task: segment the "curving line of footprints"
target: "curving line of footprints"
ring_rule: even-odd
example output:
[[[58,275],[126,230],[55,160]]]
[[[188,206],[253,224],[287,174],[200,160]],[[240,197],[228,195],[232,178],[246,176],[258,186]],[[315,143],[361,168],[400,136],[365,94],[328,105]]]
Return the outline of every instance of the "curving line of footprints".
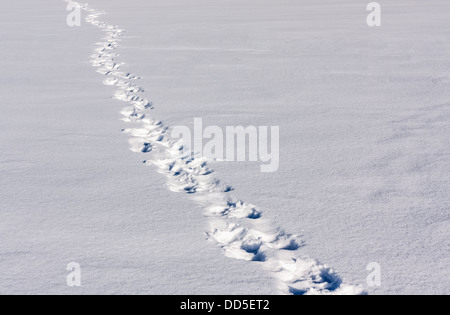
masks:
[[[208,239],[217,243],[223,250],[227,257],[255,262],[272,273],[277,281],[281,294],[365,294],[360,286],[343,285],[341,278],[332,269],[310,258],[300,256],[298,251],[302,244],[298,236],[287,234],[279,229],[273,229],[262,217],[261,211],[254,205],[240,201],[231,195],[232,188],[223,184],[214,175],[214,171],[208,168],[206,159],[190,156],[177,139],[171,139],[167,127],[161,121],[155,120],[148,114],[153,104],[142,95],[144,89],[135,83],[141,78],[123,70],[124,64],[118,61],[117,49],[124,30],[100,20],[104,12],[92,8],[87,4],[79,5],[87,14],[86,21],[105,31],[105,36],[91,57],[91,63],[104,78],[104,84],[115,87],[114,99],[127,103],[127,107],[122,110],[123,120],[134,126],[123,131],[130,135],[131,151],[149,154],[145,164],[156,166],[158,171],[167,176],[170,191],[189,193],[197,204],[205,209],[205,214],[209,219],[210,228],[206,235]]]

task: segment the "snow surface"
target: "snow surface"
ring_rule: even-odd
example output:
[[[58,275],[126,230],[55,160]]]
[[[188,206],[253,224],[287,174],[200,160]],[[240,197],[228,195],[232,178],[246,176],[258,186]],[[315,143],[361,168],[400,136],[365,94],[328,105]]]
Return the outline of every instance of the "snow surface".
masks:
[[[200,198],[173,192],[184,188],[180,181],[166,183],[172,171],[159,163],[161,175],[153,165],[163,160],[139,140],[146,137],[122,120],[124,104],[111,98],[134,102],[101,82],[106,78],[94,71],[90,57],[106,33],[85,22],[80,28],[67,28],[64,1],[9,1],[0,15],[2,46],[0,64],[4,73],[0,87],[2,97],[0,169],[1,174],[0,267],[0,293],[70,293],[267,294],[288,293],[280,282],[292,288],[291,293],[302,293],[295,276],[316,276],[327,268],[305,258],[298,259],[298,268],[282,266],[278,263],[306,255],[334,268],[345,284],[362,285],[369,293],[428,294],[449,293],[449,165],[450,47],[447,15],[450,5],[444,1],[399,1],[383,4],[382,28],[369,28],[365,22],[367,11],[360,1],[264,0],[193,0],[121,1],[91,0],[90,6],[110,13],[99,18],[126,30],[114,51],[129,72],[140,77],[145,96],[135,106],[146,110],[145,97],[155,104],[149,115],[163,121],[165,126],[192,125],[194,117],[202,117],[208,125],[278,125],[281,129],[281,169],[274,174],[260,173],[258,163],[210,163],[221,183],[233,186],[233,195],[262,212],[263,231],[273,229],[262,245],[265,259],[241,257],[244,236],[262,232],[258,222],[231,236],[227,218],[204,215],[212,201],[201,192],[212,190],[211,180],[198,184]],[[67,263],[74,261],[82,265],[83,287],[70,289],[65,283]],[[382,286],[374,289],[365,286],[370,261],[382,266]],[[275,235],[304,246],[294,251],[285,251],[269,239]],[[319,282],[326,289],[339,290],[335,283]],[[224,195],[213,195],[216,210]],[[180,161],[178,170],[193,171]],[[153,120],[147,126],[163,132]],[[130,138],[133,151],[147,151],[139,154],[128,151]],[[116,28],[106,32],[107,37],[115,34]],[[183,161],[174,151],[172,159]]]

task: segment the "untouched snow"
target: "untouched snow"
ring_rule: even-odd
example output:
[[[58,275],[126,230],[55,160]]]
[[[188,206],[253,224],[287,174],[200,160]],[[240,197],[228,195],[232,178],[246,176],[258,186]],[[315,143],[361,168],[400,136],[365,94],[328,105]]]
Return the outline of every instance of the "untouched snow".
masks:
[[[257,206],[263,215],[264,228],[257,222],[239,233],[222,221],[210,231],[214,219],[204,213],[224,196],[203,197],[201,188],[212,190],[209,181],[198,186],[200,198],[172,192],[183,188],[178,180],[167,189],[166,168],[158,152],[136,154],[127,150],[129,138],[139,139],[131,143],[133,151],[151,151],[138,140],[144,138],[135,129],[121,135],[122,128],[137,128],[122,121],[124,104],[111,98],[131,101],[100,83],[106,78],[94,71],[88,59],[106,34],[112,41],[117,27],[105,33],[85,22],[79,29],[65,26],[65,2],[44,0],[7,3],[0,18],[3,48],[0,53],[2,80],[1,150],[0,293],[101,293],[264,294],[286,293],[286,284],[293,293],[303,293],[305,282],[296,282],[298,276],[314,279],[326,269],[328,276],[307,288],[339,290],[339,283],[329,279],[334,273],[302,255],[308,256],[333,267],[346,284],[363,286],[370,293],[449,293],[449,168],[450,50],[448,20],[449,5],[443,1],[402,1],[383,3],[382,28],[369,28],[365,22],[367,13],[361,1],[222,0],[214,1],[183,0],[121,1],[91,0],[91,7],[108,11],[109,15],[97,17],[126,29],[115,49],[128,72],[140,77],[145,96],[135,106],[145,111],[147,97],[155,106],[148,114],[163,121],[165,126],[192,125],[194,117],[202,117],[206,125],[278,125],[281,130],[281,170],[272,174],[259,173],[259,164],[239,163],[210,163],[223,183],[234,187],[233,196]],[[252,262],[235,249],[249,235],[282,227],[261,245],[267,257]],[[82,265],[83,287],[69,289],[65,283],[67,263],[74,261]],[[367,265],[373,261],[382,265],[382,285],[378,288],[366,287]],[[289,244],[305,245],[295,251],[285,251],[285,245],[269,240],[277,235]],[[295,266],[285,264],[293,257],[302,257]],[[160,125],[149,121],[147,126],[161,132]],[[161,166],[159,175],[154,165],[146,168],[142,161]]]

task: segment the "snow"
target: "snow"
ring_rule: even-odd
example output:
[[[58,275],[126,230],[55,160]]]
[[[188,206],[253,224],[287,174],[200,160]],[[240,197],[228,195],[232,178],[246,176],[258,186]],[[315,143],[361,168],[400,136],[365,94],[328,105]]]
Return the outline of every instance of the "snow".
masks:
[[[7,4],[1,19],[2,41],[9,49],[1,49],[1,68],[4,73],[0,87],[2,97],[0,169],[1,174],[0,267],[0,294],[226,294],[230,292],[266,294],[276,293],[270,276],[243,262],[225,260],[219,248],[205,242],[203,215],[196,210],[183,195],[176,197],[165,189],[165,179],[143,166],[141,158],[128,150],[127,139],[120,132],[125,125],[120,121],[122,105],[113,101],[110,88],[101,86],[101,75],[96,74],[88,60],[95,44],[103,33],[86,25],[78,29],[68,28],[65,23],[66,5],[60,1],[13,1]],[[66,285],[67,265],[74,261],[81,265],[82,288],[71,288]]]
[[[7,2],[0,18],[3,48],[0,52],[2,109],[0,118],[1,148],[0,293],[76,293],[267,294],[286,293],[286,283],[294,294],[314,289],[308,281],[299,284],[296,277],[309,278],[329,270],[314,259],[333,267],[339,277],[324,284],[326,290],[348,293],[340,283],[363,286],[370,294],[449,293],[449,198],[449,55],[448,4],[442,1],[382,3],[382,27],[368,28],[366,5],[354,0],[335,1],[251,0],[185,0],[119,1],[91,0],[90,6],[110,13],[99,18],[126,30],[116,48],[125,69],[142,80],[118,79],[137,83],[138,87],[122,84],[101,76],[91,65],[116,69],[114,65],[91,64],[90,57],[106,33],[83,21],[82,27],[72,29],[65,25],[66,14],[64,1],[35,1]],[[197,176],[206,170],[202,163],[192,166],[174,149],[169,147],[170,163],[153,147],[164,132],[163,126],[192,126],[195,117],[202,117],[204,124],[223,126],[280,126],[280,171],[261,174],[259,163],[209,163],[208,168],[215,170],[214,180]],[[66,287],[67,263],[78,262],[82,268],[82,288]],[[379,288],[366,287],[367,265],[373,261],[381,264],[382,284]],[[134,122],[123,101],[129,102],[158,121]],[[172,170],[195,174],[194,182],[174,180]],[[222,188],[231,185],[234,202],[230,203]],[[198,194],[181,194],[187,184]],[[142,95],[138,100],[127,97],[132,94]],[[159,133],[150,135],[141,129]]]

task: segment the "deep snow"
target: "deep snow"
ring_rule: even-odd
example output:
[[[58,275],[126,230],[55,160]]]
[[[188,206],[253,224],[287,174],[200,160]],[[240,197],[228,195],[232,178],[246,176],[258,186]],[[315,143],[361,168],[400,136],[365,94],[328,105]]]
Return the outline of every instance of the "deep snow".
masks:
[[[335,267],[347,284],[365,284],[367,263],[378,262],[382,267],[382,286],[368,293],[448,293],[449,269],[448,159],[449,57],[448,4],[443,1],[383,3],[383,27],[376,29],[367,27],[365,6],[359,1],[218,1],[128,1],[126,7],[119,1],[94,0],[89,3],[110,13],[105,19],[128,30],[117,50],[129,71],[143,77],[140,83],[155,106],[151,114],[171,126],[192,124],[194,117],[202,117],[209,125],[279,125],[281,129],[281,168],[276,174],[260,174],[258,164],[212,163],[222,181],[235,187],[234,195],[263,209],[265,219],[289,233],[301,234],[306,245],[300,252]],[[101,85],[101,76],[93,71],[88,59],[103,33],[86,23],[72,30],[65,25],[65,4],[58,1],[8,3],[1,16],[3,49],[0,54],[4,74],[0,90],[2,96],[1,145],[2,199],[0,293],[277,293],[273,279],[258,264],[225,258],[215,244],[204,241],[208,220],[190,197],[166,191],[166,179],[142,163],[142,157],[128,151],[127,137],[119,132],[128,126],[118,120],[123,105],[111,99],[112,90]],[[65,288],[66,264],[77,260],[83,267],[83,289]]]

